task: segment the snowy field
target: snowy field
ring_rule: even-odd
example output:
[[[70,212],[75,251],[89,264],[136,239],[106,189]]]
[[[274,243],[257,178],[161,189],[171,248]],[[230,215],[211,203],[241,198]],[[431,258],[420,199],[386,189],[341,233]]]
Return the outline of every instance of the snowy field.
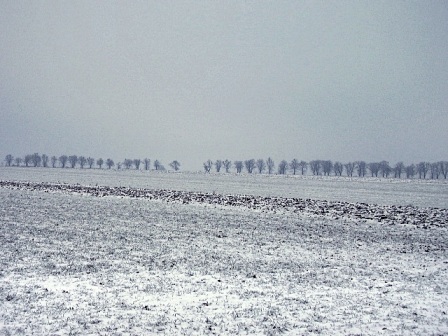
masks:
[[[337,219],[285,211],[279,212],[201,203],[182,203],[120,196],[95,197],[85,193],[3,188],[0,192],[0,335],[140,335],[157,333],[171,335],[301,334],[348,335],[448,335],[448,234],[446,226],[421,226],[341,217]],[[129,186],[136,188],[168,189],[268,196],[299,197],[372,203],[447,208],[447,183],[443,181],[403,181],[367,179],[279,177],[189,174],[158,174],[154,173],[48,169],[0,169],[0,180],[77,183],[82,185]]]

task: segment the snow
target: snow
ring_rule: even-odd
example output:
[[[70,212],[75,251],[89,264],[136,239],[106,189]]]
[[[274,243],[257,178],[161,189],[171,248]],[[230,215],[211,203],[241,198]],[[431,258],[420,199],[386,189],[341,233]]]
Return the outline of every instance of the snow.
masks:
[[[33,184],[31,189],[17,183],[16,188],[0,187],[0,335],[111,335],[166,334],[203,335],[268,334],[389,335],[404,334],[435,335],[448,334],[448,265],[446,217],[439,219],[440,225],[402,225],[395,221],[359,220],[346,216],[315,216],[308,212],[280,211],[263,211],[246,206],[237,207],[196,201],[184,203],[174,201],[113,195],[98,197],[86,192],[85,185],[115,186],[102,178],[90,183],[79,182],[78,190],[56,191]],[[404,207],[409,210],[443,216],[443,209]],[[56,175],[46,178],[37,173],[29,180],[53,182]],[[137,185],[131,173],[129,192],[147,186]],[[75,183],[63,175],[61,182]],[[88,175],[83,172],[79,175],[88,181]],[[229,177],[237,185],[238,176]]]

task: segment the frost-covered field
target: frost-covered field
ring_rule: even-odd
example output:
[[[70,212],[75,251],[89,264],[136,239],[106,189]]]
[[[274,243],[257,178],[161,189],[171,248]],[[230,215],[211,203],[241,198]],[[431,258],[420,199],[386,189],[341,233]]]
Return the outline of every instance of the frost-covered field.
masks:
[[[123,196],[96,197],[82,193],[0,188],[0,335],[76,335],[136,335],[156,333],[173,334],[287,334],[368,335],[389,334],[448,335],[448,277],[447,228],[435,226],[422,227],[396,223],[382,224],[374,220],[356,220],[345,218],[313,217],[290,212],[264,212],[247,208],[205,204],[184,204]],[[213,178],[197,174],[165,174],[121,173],[115,180],[113,172],[88,173],[68,170],[58,177],[57,169],[1,169],[0,180],[26,180],[158,188],[196,190],[222,192],[218,188],[245,188],[257,195],[268,190],[272,180],[286,185],[287,178],[273,178],[228,176],[213,184]],[[339,181],[347,185],[369,183],[374,190],[398,185],[397,197],[407,202],[403,185],[428,186],[428,194],[435,196],[447,186],[443,183],[371,181],[367,182]],[[323,178],[316,181],[322,192],[331,189]],[[300,179],[312,185],[315,179]],[[168,186],[156,185],[171,180]],[[281,193],[282,186],[271,193]],[[235,184],[226,185],[227,179]],[[353,193],[363,194],[355,188]]]

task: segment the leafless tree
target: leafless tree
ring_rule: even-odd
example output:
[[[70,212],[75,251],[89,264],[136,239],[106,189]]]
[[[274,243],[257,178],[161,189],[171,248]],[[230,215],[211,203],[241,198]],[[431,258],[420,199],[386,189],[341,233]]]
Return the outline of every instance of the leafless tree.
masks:
[[[245,160],[244,163],[246,169],[248,173],[252,173],[256,166],[255,160],[253,159],[248,159],[250,160]]]
[[[90,169],[91,169],[95,162],[95,159],[91,157],[89,157],[85,160],[87,160],[87,164],[88,164]]]
[[[356,166],[357,165],[353,162],[349,162],[345,164],[344,163],[344,168],[345,166],[347,176],[348,176],[352,177]]]
[[[37,153],[34,153],[32,156],[32,162],[34,166],[35,167],[36,167],[40,164],[42,160],[41,156]]]
[[[27,154],[26,156],[25,154],[24,161],[25,165],[27,168],[32,161],[32,156],[31,154]]]
[[[21,159],[23,158],[17,157],[16,157],[14,161],[15,161],[17,167],[19,167],[23,160]]]
[[[401,176],[405,169],[405,167],[404,163],[400,161],[396,163],[393,170],[394,172],[394,177],[397,178],[401,178]]]
[[[272,174],[274,170],[275,166],[275,164],[273,160],[269,157],[268,158],[266,161],[266,165],[268,172],[268,174]]]
[[[71,168],[75,168],[76,164],[78,161],[78,157],[76,155],[72,155],[68,157],[68,160],[71,166]]]
[[[439,164],[440,173],[444,176],[444,179],[447,179],[448,171],[448,161],[440,161]]]
[[[176,160],[172,161],[170,164],[171,168],[172,168],[176,171],[178,171],[180,169],[180,165],[182,165]]]
[[[285,160],[283,160],[279,163],[278,168],[278,173],[281,174],[286,174],[288,166],[288,162]]]
[[[219,173],[223,164],[223,161],[218,159],[219,160],[216,160],[214,164],[215,166],[216,171]]]
[[[229,173],[230,167],[231,169],[232,162],[229,160],[227,159],[223,161],[223,165],[226,171],[226,173]]]
[[[405,167],[406,178],[413,178],[415,176],[416,172],[416,166],[413,164],[410,165]]]
[[[42,154],[41,158],[42,160],[42,166],[46,168],[47,166],[48,168],[48,164],[49,158],[46,154]]]
[[[294,159],[290,162],[289,167],[292,171],[294,176],[296,173],[296,172],[299,168],[299,161],[296,159]]]
[[[356,161],[355,163],[358,176],[360,177],[364,177],[366,175],[367,169],[367,163],[364,161]]]
[[[161,162],[160,161],[156,159],[153,164],[156,171],[157,170],[161,170],[162,166]]]
[[[241,173],[243,168],[243,161],[234,161],[234,165],[237,171],[237,173]]]
[[[324,175],[325,175],[329,176],[331,173],[333,169],[333,165],[332,161],[328,160],[323,160],[325,161],[321,161],[322,168]]]
[[[344,166],[341,162],[337,161],[336,161],[333,166],[333,168],[335,175],[343,176],[342,175]]]
[[[133,163],[134,162],[130,159],[125,159],[123,162],[123,164],[126,169],[130,169],[132,167]]]
[[[110,169],[115,165],[115,164],[113,160],[109,158],[106,160],[106,164],[109,170]]]
[[[301,175],[304,175],[306,173],[308,165],[307,162],[302,160],[302,161],[299,162],[299,168],[301,172]]]
[[[385,161],[382,161],[379,163],[380,167],[379,167],[383,178],[385,178],[389,177],[390,173],[392,172],[392,168],[390,167],[389,162]]]
[[[65,167],[67,163],[68,159],[67,155],[62,155],[59,157],[59,161],[60,163],[62,168],[66,168]],[[75,163],[76,165],[76,160]],[[76,159],[77,161],[77,158]]]
[[[320,175],[320,172],[322,167],[321,160],[313,160],[309,162],[309,165],[313,175]]]
[[[139,159],[134,159],[133,162],[135,169],[138,170],[140,169],[141,160]]]
[[[50,160],[51,162],[52,168],[55,168],[56,166],[56,164],[58,160],[56,156],[52,156]]]
[[[146,171],[150,169],[150,159],[146,158],[144,160],[144,166]]]
[[[79,164],[81,168],[82,169],[83,169],[87,161],[87,160],[84,156],[80,156],[78,159]]]
[[[260,172],[260,174],[266,169],[266,165],[264,160],[263,159],[259,159],[256,162],[256,166],[259,174]]]
[[[99,158],[96,162],[97,166],[101,169],[102,169],[102,165],[104,164],[104,160],[101,158]]]
[[[210,173],[211,169],[213,165],[213,161],[210,160],[210,159],[203,163],[203,166],[206,173]]]
[[[430,173],[431,179],[438,179],[440,174],[439,166],[439,162],[435,162],[430,164]]]
[[[419,162],[416,167],[417,173],[419,174],[419,178],[422,179],[426,179],[426,176],[430,168],[430,163],[428,162]]]
[[[379,173],[381,168],[381,164],[378,162],[371,162],[369,163],[368,164],[368,168],[371,173],[371,176],[374,177],[374,176],[378,177],[378,173]]]
[[[11,166],[12,163],[14,158],[13,155],[9,154],[5,157],[6,166],[9,166],[7,167]]]

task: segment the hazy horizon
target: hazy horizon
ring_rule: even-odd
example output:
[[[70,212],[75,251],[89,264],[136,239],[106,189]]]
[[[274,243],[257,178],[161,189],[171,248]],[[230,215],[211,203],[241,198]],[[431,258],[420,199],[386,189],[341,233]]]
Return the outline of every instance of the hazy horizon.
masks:
[[[0,138],[1,161],[7,153],[18,157],[36,152],[52,155],[72,154],[121,160],[139,158],[159,159],[166,168],[172,160],[180,161],[184,170],[200,170],[207,159],[245,160],[272,157],[275,161],[296,159],[308,161],[315,159],[408,162],[448,160],[448,4],[443,1],[418,2],[356,1],[319,2],[315,1],[277,1],[206,2],[188,1],[160,2],[77,1],[73,2],[45,1],[0,1]]]

